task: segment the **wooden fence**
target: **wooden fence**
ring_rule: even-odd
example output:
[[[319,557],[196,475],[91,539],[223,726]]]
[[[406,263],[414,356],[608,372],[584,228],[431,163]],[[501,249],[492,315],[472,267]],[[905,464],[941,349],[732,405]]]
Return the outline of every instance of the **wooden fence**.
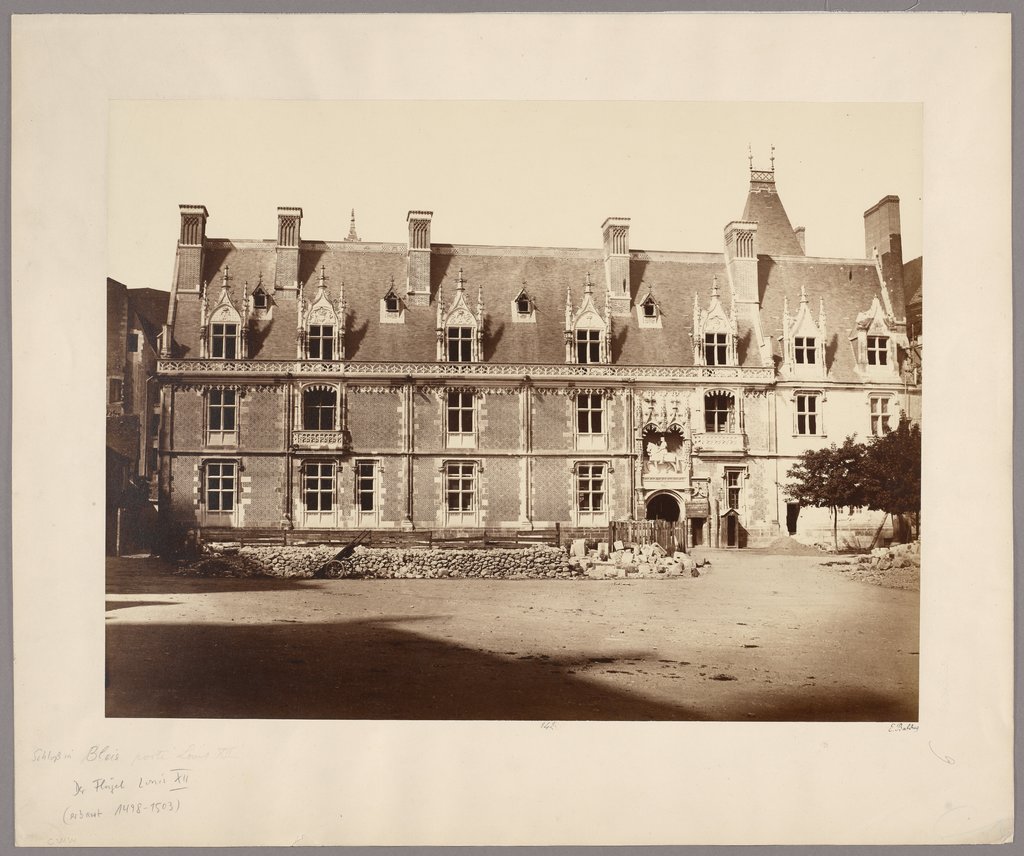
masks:
[[[621,540],[625,545],[638,544],[657,543],[670,554],[677,551],[686,552],[687,546],[686,527],[684,523],[674,523],[662,520],[638,520],[634,521],[616,521],[609,524],[608,531],[608,539],[610,544]]]

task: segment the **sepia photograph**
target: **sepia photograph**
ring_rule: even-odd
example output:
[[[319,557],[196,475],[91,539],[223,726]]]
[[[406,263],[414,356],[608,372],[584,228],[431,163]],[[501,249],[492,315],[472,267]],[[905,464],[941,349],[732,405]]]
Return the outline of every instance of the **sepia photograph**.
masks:
[[[11,188],[13,840],[20,847],[821,845],[998,843],[1013,840],[1012,279],[1009,15],[638,14],[16,14],[11,21]]]
[[[115,105],[111,114],[110,276],[107,281],[106,716],[360,719],[914,721],[918,718],[922,344],[921,105],[906,104],[584,103],[220,103]],[[294,126],[309,129],[291,175],[274,163]]]

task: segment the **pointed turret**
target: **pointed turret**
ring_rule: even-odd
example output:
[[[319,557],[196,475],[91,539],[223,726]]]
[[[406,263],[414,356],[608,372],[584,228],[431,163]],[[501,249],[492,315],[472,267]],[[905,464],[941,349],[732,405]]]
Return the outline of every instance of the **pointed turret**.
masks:
[[[360,242],[361,240],[358,235],[356,229],[356,224],[354,208],[351,210],[350,227],[348,235],[344,240],[347,242]]]
[[[750,162],[750,183],[747,200],[741,219],[746,222],[754,222],[758,224],[754,240],[755,255],[787,255],[804,256],[804,251],[801,241],[791,223],[776,188],[774,164],[774,146],[771,147],[771,168],[767,170],[754,169],[752,155],[748,155]]]

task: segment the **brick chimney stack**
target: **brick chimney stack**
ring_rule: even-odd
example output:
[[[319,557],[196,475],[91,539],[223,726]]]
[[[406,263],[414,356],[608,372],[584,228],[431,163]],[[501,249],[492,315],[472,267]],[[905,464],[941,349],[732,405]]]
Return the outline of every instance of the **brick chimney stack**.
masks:
[[[881,267],[881,273],[888,289],[895,316],[902,319],[905,315],[905,304],[900,216],[900,201],[898,196],[888,195],[864,212],[866,258],[874,260],[876,251]]]
[[[801,250],[806,255],[806,249],[805,234],[806,230],[804,226],[798,226],[793,228]]]
[[[757,257],[754,250],[755,238],[758,228],[758,222],[734,221],[725,226],[725,255],[730,278],[738,303],[759,304]]]
[[[602,225],[604,263],[611,314],[619,316],[629,315],[631,299],[629,239],[630,217],[608,217]]]
[[[430,300],[431,238],[430,234],[432,211],[408,211],[407,290],[406,301],[409,306],[429,305]]]
[[[299,255],[301,240],[301,229],[302,209],[297,207],[279,207],[277,211],[278,219],[275,281],[275,290],[289,289],[298,290]]]
[[[206,228],[208,212],[205,206],[200,205],[180,204],[180,234],[178,242],[174,286],[177,291],[199,291],[201,285]]]

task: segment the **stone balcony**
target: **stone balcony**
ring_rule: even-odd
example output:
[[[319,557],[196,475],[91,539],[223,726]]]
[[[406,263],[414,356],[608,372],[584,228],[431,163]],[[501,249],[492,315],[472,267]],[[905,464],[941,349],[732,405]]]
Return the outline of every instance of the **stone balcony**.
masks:
[[[693,447],[695,452],[726,453],[746,453],[746,435],[742,433],[726,433],[693,433]]]
[[[349,448],[348,433],[344,431],[298,430],[293,430],[291,440],[293,448],[303,450],[345,451]]]

